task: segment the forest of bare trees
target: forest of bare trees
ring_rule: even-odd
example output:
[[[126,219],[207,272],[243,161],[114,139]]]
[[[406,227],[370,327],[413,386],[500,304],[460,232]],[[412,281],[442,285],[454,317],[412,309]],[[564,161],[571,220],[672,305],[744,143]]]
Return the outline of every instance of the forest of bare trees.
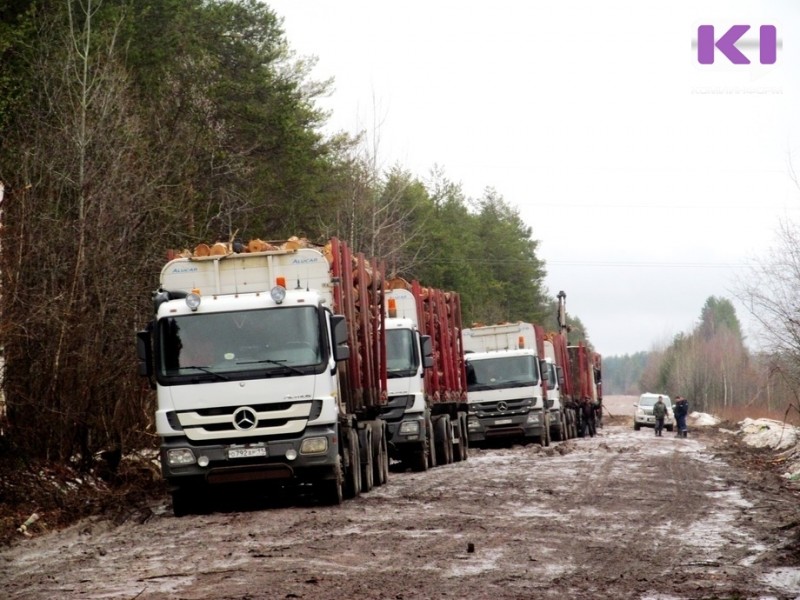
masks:
[[[311,80],[312,60],[294,56],[277,17],[266,4],[252,0],[165,0],[148,4],[123,0],[13,0],[0,3],[0,178],[3,184],[0,339],[4,354],[3,390],[7,405],[7,423],[0,444],[3,452],[89,466],[98,451],[155,446],[152,421],[154,397],[136,372],[134,335],[150,319],[151,297],[168,250],[237,237],[280,240],[296,234],[320,242],[333,235],[348,240],[354,249],[385,260],[395,274],[461,292],[466,321],[540,320],[549,310],[534,232],[499,194],[489,188],[480,198],[468,198],[439,169],[423,179],[399,166],[379,169],[378,147],[363,136],[323,133],[327,117],[315,104],[332,83]]]
[[[134,334],[150,319],[151,297],[168,249],[189,248],[200,242],[255,238],[281,240],[295,234],[320,242],[337,235],[357,250],[385,260],[391,273],[460,292],[466,322],[535,321],[555,330],[555,301],[544,285],[545,269],[534,231],[496,190],[487,187],[479,198],[470,198],[438,168],[422,177],[399,166],[381,167],[378,132],[326,134],[327,115],[316,105],[333,83],[310,78],[314,60],[295,56],[277,15],[264,3],[253,0],[166,0],[144,3],[127,0],[7,0],[0,3],[0,176],[5,191],[2,202],[0,337],[5,360],[2,385],[8,411],[0,451],[89,465],[99,450],[154,446],[152,393],[136,373]],[[702,308],[697,329],[678,335],[668,347],[647,353],[634,385],[685,394],[701,409],[758,403],[782,407],[800,383],[800,326],[795,299],[800,275],[797,230],[787,225],[780,246],[742,290],[774,342],[766,354],[747,350],[732,304],[714,297]],[[576,331],[587,332],[577,315],[571,319]]]

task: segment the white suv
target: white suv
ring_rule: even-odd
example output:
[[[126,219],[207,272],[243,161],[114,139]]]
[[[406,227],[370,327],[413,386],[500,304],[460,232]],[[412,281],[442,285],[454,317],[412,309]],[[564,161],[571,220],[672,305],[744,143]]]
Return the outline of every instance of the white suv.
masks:
[[[640,396],[638,403],[634,404],[635,409],[634,416],[634,430],[639,430],[641,426],[655,427],[655,418],[653,415],[653,407],[660,395],[667,408],[667,413],[664,420],[664,426],[669,432],[673,431],[675,424],[675,420],[671,400],[669,396],[665,394],[645,393]]]

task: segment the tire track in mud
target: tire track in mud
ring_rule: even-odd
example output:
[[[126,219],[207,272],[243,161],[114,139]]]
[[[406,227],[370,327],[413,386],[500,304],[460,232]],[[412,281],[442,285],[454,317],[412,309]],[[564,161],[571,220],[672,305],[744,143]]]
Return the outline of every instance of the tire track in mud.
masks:
[[[422,473],[392,473],[389,484],[335,508],[305,506],[171,518],[166,502],[147,524],[103,527],[40,539],[0,555],[0,579],[7,579],[12,598],[140,597],[154,600],[180,598],[427,598],[559,599],[644,598],[660,592],[676,598],[759,597],[758,568],[750,566],[758,555],[745,515],[751,502],[770,507],[774,498],[756,490],[746,499],[740,491],[747,475],[710,456],[701,440],[679,440],[611,426],[594,438],[565,441],[544,449],[534,446],[475,450],[468,460]]]

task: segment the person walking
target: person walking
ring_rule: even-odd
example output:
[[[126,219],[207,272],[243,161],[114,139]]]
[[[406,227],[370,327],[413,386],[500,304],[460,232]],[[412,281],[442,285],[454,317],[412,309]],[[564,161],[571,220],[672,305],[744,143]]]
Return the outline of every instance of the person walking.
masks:
[[[676,399],[674,410],[674,413],[676,421],[677,437],[681,437],[686,438],[688,434],[687,422],[686,421],[689,410],[688,402],[684,397],[679,395]]]
[[[661,437],[664,425],[665,417],[667,413],[667,409],[662,396],[658,396],[657,400],[653,407],[653,413],[655,420],[655,435]]]

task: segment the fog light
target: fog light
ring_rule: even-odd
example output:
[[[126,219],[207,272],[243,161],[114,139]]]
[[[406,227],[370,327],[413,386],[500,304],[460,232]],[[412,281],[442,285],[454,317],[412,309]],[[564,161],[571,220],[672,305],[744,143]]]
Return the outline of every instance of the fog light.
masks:
[[[419,435],[420,429],[420,421],[405,421],[400,425],[399,432],[400,435]]]
[[[328,442],[326,437],[315,437],[306,439],[301,443],[300,452],[302,454],[318,454],[326,452],[328,448]]]
[[[208,457],[204,455],[200,455],[202,456],[198,457],[197,462],[198,466],[202,467],[206,467],[208,466],[210,461]]]
[[[285,458],[288,460],[292,461],[296,459],[298,454],[296,450],[292,449],[288,449],[285,453]]]
[[[190,448],[180,448],[178,449],[172,449],[167,452],[167,461],[170,466],[184,466],[194,464],[196,461],[195,456]]]

